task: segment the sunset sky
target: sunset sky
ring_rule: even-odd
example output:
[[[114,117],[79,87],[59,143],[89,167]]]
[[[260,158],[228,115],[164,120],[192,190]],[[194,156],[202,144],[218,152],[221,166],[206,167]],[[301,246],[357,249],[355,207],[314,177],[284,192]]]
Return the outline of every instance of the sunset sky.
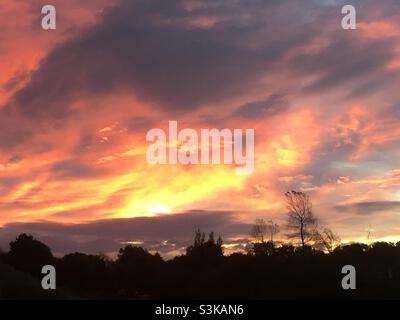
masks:
[[[49,0],[57,8],[57,30],[45,31],[41,29],[41,0],[2,0],[0,4],[0,246],[7,250],[8,242],[22,232],[30,233],[47,243],[57,254],[75,251],[112,253],[126,243],[139,244],[167,255],[177,254],[190,241],[196,227],[221,234],[228,248],[239,248],[248,236],[251,225],[256,218],[272,219],[284,226],[286,213],[283,195],[287,190],[301,190],[309,194],[321,223],[333,229],[345,241],[365,241],[369,229],[374,240],[400,241],[400,0],[337,1],[333,0],[85,0]],[[168,128],[168,120],[177,120],[179,128],[255,129],[255,168],[251,175],[240,177],[230,165],[149,165],[146,160],[146,133],[153,128]],[[357,10],[357,30],[344,30],[341,26],[343,4],[353,4]]]

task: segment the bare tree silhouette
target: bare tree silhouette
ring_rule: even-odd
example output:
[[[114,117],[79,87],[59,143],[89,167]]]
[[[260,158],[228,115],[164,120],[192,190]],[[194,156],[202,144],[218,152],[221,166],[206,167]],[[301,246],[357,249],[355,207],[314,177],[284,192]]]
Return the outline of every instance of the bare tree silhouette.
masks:
[[[315,245],[317,248],[327,252],[332,253],[336,247],[340,246],[340,237],[330,229],[325,227],[318,231],[316,235],[316,240],[315,238],[316,245]]]
[[[257,219],[256,218],[255,223],[252,227],[250,234],[253,238],[254,238],[255,242],[261,243],[265,243],[265,238],[268,237],[268,241],[274,242],[274,237],[280,232],[280,228],[279,225],[272,220],[267,221],[266,223],[264,219]]]
[[[257,219],[256,218],[255,223],[252,227],[250,234],[255,240],[255,242],[264,243],[265,239],[264,241],[267,231],[267,225],[264,219]]]
[[[267,234],[269,237],[269,241],[273,242],[274,241],[274,237],[278,234],[279,234],[280,230],[280,226],[272,220],[269,220],[267,224]]]
[[[308,195],[303,192],[299,192],[294,190],[285,193],[286,206],[288,213],[287,228],[289,229],[289,233],[286,235],[290,239],[299,239],[303,249],[310,242],[315,240],[317,236],[318,221],[316,217],[312,214],[312,204],[310,199]]]

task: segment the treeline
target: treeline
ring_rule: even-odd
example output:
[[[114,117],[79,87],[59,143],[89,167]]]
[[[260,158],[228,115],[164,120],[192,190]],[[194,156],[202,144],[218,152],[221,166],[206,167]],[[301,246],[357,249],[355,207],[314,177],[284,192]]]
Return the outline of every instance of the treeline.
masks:
[[[342,245],[338,236],[330,229],[321,225],[314,214],[309,196],[302,192],[292,191],[285,193],[287,223],[283,228],[273,221],[257,220],[251,231],[252,241],[247,247],[246,252],[224,255],[222,238],[216,240],[213,233],[207,236],[198,229],[192,245],[186,249],[186,253],[166,262],[158,253],[153,254],[142,248],[129,245],[120,249],[116,260],[111,260],[107,256],[78,253],[68,254],[61,258],[54,257],[49,247],[29,235],[23,234],[10,244],[9,253],[0,254],[0,298],[82,298],[129,299],[249,299],[370,298],[400,298],[400,243],[378,242],[370,245],[358,244]],[[44,265],[53,265],[56,270],[57,291],[45,291],[40,289],[41,270]],[[342,284],[342,267],[352,265],[356,271],[356,290],[344,290]],[[286,231],[287,244],[275,239],[282,229]]]
[[[400,244],[378,242],[370,245],[360,244],[340,245],[329,253],[307,246],[277,245],[272,241],[254,242],[246,253],[235,253],[228,256],[223,253],[222,239],[215,240],[213,233],[207,237],[197,230],[193,245],[187,248],[186,253],[166,262],[159,254],[152,254],[142,248],[129,245],[121,248],[116,259],[112,260],[102,255],[91,255],[80,253],[67,254],[61,258],[54,257],[48,247],[31,236],[23,234],[10,244],[10,251],[0,255],[0,298],[60,298],[141,299],[219,299],[256,299],[361,298],[400,298]],[[57,273],[57,290],[44,293],[36,288],[40,286],[42,266],[48,264],[55,266]],[[341,272],[343,265],[353,265],[356,269],[357,290],[343,290],[341,283],[344,276]],[[34,291],[23,281],[36,282],[36,287]],[[2,278],[8,280],[8,288],[4,291]]]

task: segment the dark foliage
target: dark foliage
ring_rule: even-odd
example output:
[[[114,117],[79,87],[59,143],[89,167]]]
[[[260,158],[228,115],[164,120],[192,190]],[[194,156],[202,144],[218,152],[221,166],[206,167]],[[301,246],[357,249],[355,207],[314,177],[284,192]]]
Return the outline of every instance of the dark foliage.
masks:
[[[41,270],[44,265],[50,265],[54,263],[54,259],[52,254],[50,248],[41,242],[33,238],[32,236],[24,234],[20,234],[16,240],[10,243],[10,250],[7,255],[5,259],[9,264],[13,266],[19,270],[26,272],[32,275],[37,277],[41,274]]]
[[[255,243],[247,254],[239,253],[223,256],[222,239],[215,240],[212,233],[206,241],[205,235],[198,230],[193,245],[187,248],[186,254],[165,262],[159,254],[152,254],[142,248],[129,245],[121,249],[116,260],[110,260],[103,256],[78,253],[69,254],[60,259],[53,257],[48,247],[30,236],[20,235],[11,245],[9,253],[0,255],[0,267],[12,275],[12,282],[8,281],[0,298],[10,298],[29,295],[35,298],[47,297],[39,290],[40,278],[36,271],[44,264],[52,263],[56,266],[58,289],[57,297],[93,298],[153,299],[160,298],[206,299],[231,298],[254,299],[313,298],[400,298],[400,243],[395,244],[380,242],[371,245],[353,244],[339,247],[327,254],[308,246],[303,248],[290,245],[275,246],[273,242]],[[357,273],[357,290],[344,291],[341,287],[342,267],[348,264],[355,266]],[[27,282],[25,288],[20,285]],[[25,274],[30,272],[34,277]]]

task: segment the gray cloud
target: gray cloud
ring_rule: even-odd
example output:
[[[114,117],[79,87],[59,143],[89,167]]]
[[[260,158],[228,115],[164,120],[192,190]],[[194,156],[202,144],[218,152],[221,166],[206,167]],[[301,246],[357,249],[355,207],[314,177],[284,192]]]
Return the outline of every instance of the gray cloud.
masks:
[[[362,202],[354,203],[346,205],[340,205],[334,207],[337,212],[346,213],[355,213],[361,215],[369,215],[378,214],[383,212],[394,211],[400,211],[400,201],[375,201],[371,202]]]
[[[239,107],[234,113],[233,116],[253,119],[263,117],[270,117],[277,114],[284,112],[288,109],[288,106],[284,96],[279,94],[275,94],[270,96],[265,100],[248,103]]]
[[[365,95],[366,91],[361,88],[379,89],[380,86],[377,77],[380,81],[392,79],[393,75],[385,69],[385,64],[395,57],[395,46],[392,39],[384,39],[364,40],[357,34],[337,33],[333,42],[325,49],[314,54],[304,54],[296,56],[292,62],[295,70],[304,74],[315,74],[319,76],[312,83],[305,88],[307,92],[320,92],[323,90],[332,90],[333,88],[347,84],[349,88],[348,96],[355,98],[360,95]]]
[[[50,246],[55,253],[62,254],[77,251],[90,253],[97,252],[115,252],[126,243],[133,241],[143,242],[143,246],[149,249],[159,251],[166,254],[170,251],[184,247],[190,244],[194,235],[194,231],[198,228],[205,232],[213,232],[226,238],[247,234],[250,227],[246,224],[237,221],[233,212],[190,211],[186,213],[165,215],[152,217],[143,217],[123,219],[108,219],[78,224],[66,224],[50,222],[10,223],[0,229],[0,244],[3,248],[20,233],[28,233],[33,235]]]
[[[204,104],[214,103],[251,91],[261,85],[260,78],[279,72],[278,66],[286,70],[287,66],[300,77],[304,74],[315,74],[317,80],[305,88],[308,93],[320,92],[344,83],[351,84],[349,95],[361,95],[363,91],[392,77],[381,70],[384,63],[393,56],[395,45],[393,41],[371,39],[362,41],[357,33],[345,33],[339,27],[340,10],[334,3],[300,0],[295,2],[287,0],[267,1],[254,0],[233,2],[228,0],[210,1],[201,1],[201,6],[192,10],[186,10],[182,1],[144,0],[133,1],[121,0],[112,8],[105,10],[102,21],[88,31],[60,45],[50,52],[33,74],[28,85],[16,93],[5,108],[0,109],[0,119],[7,119],[8,123],[1,121],[0,145],[7,150],[31,138],[38,131],[60,129],[65,119],[80,112],[70,108],[74,99],[95,94],[106,94],[117,88],[129,88],[142,99],[159,103],[165,112],[189,112]],[[288,60],[283,60],[284,55],[322,35],[334,39],[326,49],[314,54],[296,54]],[[273,113],[274,109],[257,103],[239,108],[238,115],[252,118],[257,111]],[[213,17],[218,20],[214,25],[206,28],[193,26],[190,22],[200,17]],[[22,118],[46,121],[46,125],[14,125]],[[374,2],[368,1],[359,4],[361,13],[370,12],[366,8],[376,7]],[[393,7],[397,4],[392,1],[388,4]],[[379,15],[386,14],[391,10],[386,10]]]
[[[235,5],[228,1],[209,2],[205,0],[201,9],[190,11],[185,10],[181,1],[140,0],[135,2],[123,0],[115,7],[105,12],[103,22],[83,35],[59,46],[43,60],[38,71],[33,74],[30,84],[15,95],[15,102],[25,114],[37,117],[63,118],[70,114],[69,105],[74,97],[87,93],[105,93],[119,86],[129,86],[142,98],[159,102],[170,110],[190,109],[204,103],[215,102],[224,98],[245,92],[255,85],[261,75],[265,75],[273,63],[279,60],[284,53],[300,44],[307,42],[317,34],[317,28],[303,19],[293,19],[289,2],[282,3],[259,1],[240,2]],[[222,21],[211,28],[189,28],[190,19],[209,15],[221,17]],[[299,10],[316,9],[309,5],[305,8],[295,5]],[[272,12],[282,10],[283,14],[276,17]],[[246,15],[252,16],[251,21],[243,20]],[[256,35],[260,38],[255,42]],[[285,26],[291,24],[290,28]]]

